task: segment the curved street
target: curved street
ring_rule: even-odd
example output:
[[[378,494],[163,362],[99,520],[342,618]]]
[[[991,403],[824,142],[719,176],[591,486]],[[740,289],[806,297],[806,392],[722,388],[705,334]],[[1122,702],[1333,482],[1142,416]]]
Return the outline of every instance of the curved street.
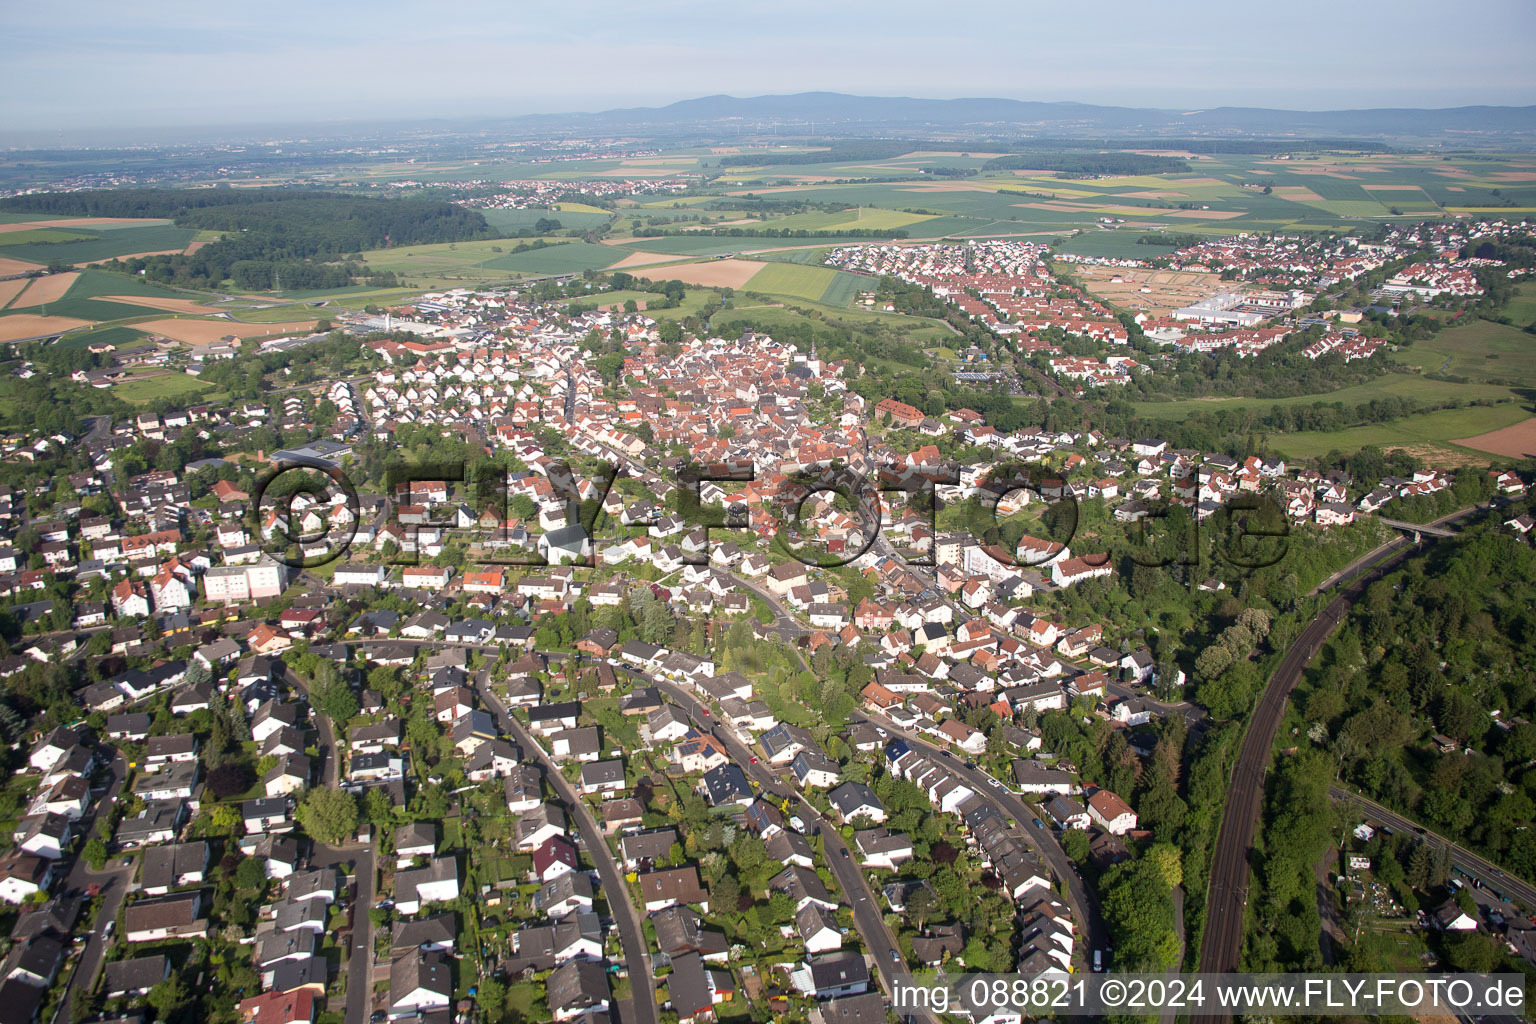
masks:
[[[889,995],[891,965],[900,964],[899,973],[906,973],[910,968],[902,957],[896,936],[886,925],[879,909],[878,898],[870,888],[856,860],[835,827],[825,823],[816,829],[823,839],[826,862],[843,889],[865,948],[874,958],[879,968],[877,979]],[[822,814],[803,799],[796,789],[777,776],[742,744],[730,728],[718,724],[712,715],[696,697],[674,684],[629,669],[631,674],[656,687],[683,708],[696,728],[711,735],[724,745],[728,754],[762,793],[797,804],[802,818],[810,822],[823,822]],[[927,1014],[914,1010],[908,1016],[911,1021],[932,1021]]]
[[[540,762],[545,776],[578,826],[583,847],[596,868],[614,925],[618,932],[633,996],[626,1002],[615,1002],[616,1017],[621,1024],[657,1024],[658,1016],[650,957],[639,918],[623,876],[588,808],[542,747],[529,736],[482,676],[476,676],[475,686],[480,698],[496,717],[501,729],[527,751],[532,751]]]

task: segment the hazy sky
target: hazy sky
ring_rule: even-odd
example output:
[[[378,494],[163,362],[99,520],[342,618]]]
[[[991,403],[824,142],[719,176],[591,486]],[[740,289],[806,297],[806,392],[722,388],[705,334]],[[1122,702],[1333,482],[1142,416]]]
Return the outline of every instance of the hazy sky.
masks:
[[[1184,108],[1236,105],[1320,109],[1380,106],[1526,105],[1536,103],[1536,4],[1529,0],[1300,0],[1264,5],[1226,0],[1042,2],[853,2],[794,0],[695,3],[684,0],[424,3],[266,0],[238,5],[160,0],[142,4],[77,0],[31,4],[4,3],[6,47],[0,62],[0,131],[519,114],[659,104],[718,92],[740,96],[819,90],[941,98],[979,96]]]

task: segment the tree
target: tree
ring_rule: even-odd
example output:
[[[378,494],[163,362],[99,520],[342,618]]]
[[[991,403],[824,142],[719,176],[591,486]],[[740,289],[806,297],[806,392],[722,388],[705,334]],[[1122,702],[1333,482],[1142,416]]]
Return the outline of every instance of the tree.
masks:
[[[108,850],[102,839],[98,837],[92,837],[84,846],[82,855],[93,870],[101,871],[104,866],[108,856]]]
[[[258,892],[265,889],[267,882],[267,875],[264,857],[250,856],[242,859],[236,869],[234,876],[235,883],[239,888]]]
[[[1482,974],[1492,973],[1501,960],[1500,951],[1496,941],[1490,936],[1475,932],[1465,932],[1448,939],[1446,945],[1448,961],[1459,971]]]
[[[224,833],[232,833],[236,828],[241,826],[243,821],[238,808],[231,804],[219,804],[213,806],[208,812],[209,829],[213,831]]]
[[[476,997],[480,1007],[488,1020],[493,1023],[501,1020],[505,1012],[505,985],[493,977],[482,977],[479,982]]]
[[[344,790],[322,788],[309,791],[297,809],[297,818],[311,837],[323,843],[334,844],[342,842],[351,837],[356,831],[358,823],[358,809],[355,797]]]
[[[933,893],[925,886],[920,886],[908,898],[906,902],[906,913],[920,931],[939,909],[937,900]]]
[[[158,1019],[164,1021],[174,1020],[181,1012],[188,1001],[190,995],[178,974],[172,973],[169,977],[154,986],[147,995],[147,1002],[156,1012]]]
[[[338,725],[343,724],[359,713],[359,705],[357,699],[333,662],[323,661],[317,665],[309,690],[310,700],[315,709],[324,714]]]
[[[711,888],[712,905],[717,912],[734,913],[738,906],[740,899],[740,885],[733,875],[727,873],[722,875]]]
[[[209,772],[208,779],[208,787],[219,799],[227,799],[243,793],[251,787],[255,781],[255,775],[250,765],[244,761],[225,761]]]
[[[384,826],[393,818],[394,804],[382,787],[370,787],[365,795],[363,803],[363,818],[376,826]]]

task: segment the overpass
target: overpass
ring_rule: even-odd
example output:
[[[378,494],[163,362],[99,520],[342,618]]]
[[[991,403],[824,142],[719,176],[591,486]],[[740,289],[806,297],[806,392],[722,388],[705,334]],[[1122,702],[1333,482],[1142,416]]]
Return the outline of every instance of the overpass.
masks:
[[[1385,525],[1408,533],[1428,535],[1440,538],[1447,538],[1456,536],[1456,531],[1450,530],[1444,527],[1430,524],[1418,524],[1378,517],[1380,522]]]

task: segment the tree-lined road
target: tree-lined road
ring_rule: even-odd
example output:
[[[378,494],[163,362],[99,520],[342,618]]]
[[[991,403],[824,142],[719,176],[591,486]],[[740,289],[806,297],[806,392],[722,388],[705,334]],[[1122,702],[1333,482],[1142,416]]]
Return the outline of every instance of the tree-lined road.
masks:
[[[905,973],[910,969],[902,956],[896,936],[886,925],[879,908],[878,898],[868,885],[858,862],[834,826],[825,822],[816,829],[822,837],[827,864],[842,888],[865,948],[874,958],[880,969],[876,978],[889,996],[891,972]],[[658,689],[686,711],[697,729],[713,736],[725,747],[727,754],[759,788],[760,792],[781,801],[788,800],[806,823],[822,821],[820,813],[795,790],[777,776],[740,741],[729,727],[719,723],[698,698],[676,685],[629,668],[630,673]],[[932,1023],[928,1014],[913,1010],[907,1017],[912,1021]]]
[[[1517,877],[1489,861],[1410,819],[1360,794],[1340,786],[1332,786],[1329,795],[1335,800],[1347,805],[1354,804],[1366,809],[1373,820],[1399,833],[1415,835],[1433,847],[1437,845],[1447,850],[1452,864],[1489,887],[1496,889],[1508,899],[1520,904],[1527,910],[1536,909],[1536,885]]]
[[[1039,813],[1003,784],[979,769],[968,774],[959,769],[961,762],[945,749],[902,729],[885,717],[871,713],[866,716],[891,735],[899,737],[941,766],[948,768],[957,779],[968,783],[979,798],[1015,823],[1015,831],[1034,852],[1048,863],[1053,874],[1067,885],[1066,901],[1075,921],[1083,927],[1088,949],[1082,951],[1085,965],[1091,955],[1087,950],[1108,948],[1108,933],[1096,894],[1085,884],[1076,867],[1054,836],[1044,829],[1032,827],[1031,822],[1039,819]]]
[[[482,701],[495,715],[503,732],[510,736],[526,751],[531,751],[539,761],[549,782],[577,825],[584,848],[597,870],[612,919],[619,935],[633,995],[630,1000],[615,1003],[619,1024],[657,1024],[658,1017],[649,952],[639,918],[624,879],[604,838],[586,805],[542,747],[530,737],[481,675],[476,677],[475,685]]]

